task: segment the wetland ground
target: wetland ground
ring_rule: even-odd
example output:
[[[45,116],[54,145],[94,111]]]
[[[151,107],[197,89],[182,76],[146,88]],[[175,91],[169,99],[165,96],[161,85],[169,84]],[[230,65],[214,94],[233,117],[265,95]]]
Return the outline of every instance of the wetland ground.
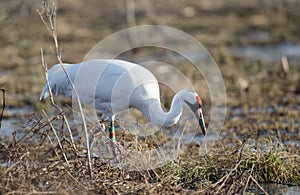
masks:
[[[64,194],[75,194],[81,192],[88,194],[127,194],[131,193],[150,194],[184,194],[197,193],[245,194],[260,193],[281,194],[294,192],[299,194],[300,176],[300,66],[299,10],[300,1],[292,0],[283,1],[255,0],[250,2],[210,0],[192,1],[126,1],[88,1],[72,0],[58,1],[57,19],[57,29],[59,44],[62,49],[62,61],[73,63],[80,62],[91,48],[103,38],[115,32],[134,25],[156,24],[174,27],[191,35],[202,43],[210,52],[219,67],[225,83],[227,98],[227,109],[226,116],[219,138],[209,143],[207,152],[203,153],[201,144],[192,142],[179,157],[161,167],[149,170],[127,171],[111,165],[96,157],[92,158],[93,174],[91,179],[86,156],[86,149],[76,134],[74,145],[65,127],[62,113],[54,112],[47,118],[41,113],[44,108],[49,114],[53,108],[48,101],[41,102],[37,99],[44,84],[44,76],[39,48],[43,48],[46,63],[50,66],[57,63],[51,37],[36,11],[42,7],[39,1],[1,1],[0,6],[0,41],[1,45],[0,60],[0,87],[6,90],[6,106],[1,130],[2,134],[0,152],[0,191],[4,194],[43,193]],[[160,146],[154,140],[164,143],[165,137],[158,135],[137,141],[132,135],[119,133],[117,139],[120,144],[127,142],[139,150]],[[121,58],[144,58],[161,54],[160,50],[148,48],[125,53]],[[196,90],[200,91],[203,81],[192,80],[198,77],[193,70],[187,69],[184,62],[179,62],[182,72],[190,78]],[[205,115],[209,115],[211,102],[208,92],[204,88],[202,99],[208,105],[204,110]],[[170,103],[172,93],[164,92],[161,98],[167,108]],[[68,116],[70,102],[63,99],[57,103],[66,110],[64,114]],[[52,131],[50,123],[55,124],[61,146]],[[134,20],[127,19],[130,11],[134,13]],[[134,7],[127,5],[134,2]],[[273,187],[280,184],[281,188]]]

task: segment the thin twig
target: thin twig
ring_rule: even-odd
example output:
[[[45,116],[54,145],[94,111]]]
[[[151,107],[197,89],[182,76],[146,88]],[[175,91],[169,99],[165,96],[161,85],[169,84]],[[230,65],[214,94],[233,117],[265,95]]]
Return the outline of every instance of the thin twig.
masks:
[[[42,61],[42,65],[44,69],[45,76],[47,85],[50,98],[50,103],[61,113],[62,113],[63,118],[65,122],[66,126],[70,136],[72,145],[75,151],[76,151],[76,148],[72,132],[68,121],[63,111],[54,101],[53,95],[51,89],[48,77],[48,70],[47,65],[44,61],[43,49],[41,47],[41,55]]]
[[[135,4],[134,0],[124,0],[125,13],[127,29],[128,28],[136,26],[135,8]],[[137,33],[134,29],[129,32],[132,32],[127,34],[130,45],[135,46],[137,43]]]
[[[268,191],[267,193],[260,184],[250,175],[250,179],[251,178],[254,183],[255,181],[255,184],[259,187],[257,188],[261,188],[260,189],[264,194],[268,195]]]
[[[32,126],[17,142],[16,145],[19,145],[31,132],[36,133],[45,127],[49,125],[49,122],[43,124],[42,122],[41,125],[38,126],[38,125],[42,119],[38,119],[40,120]],[[56,116],[52,118],[50,122],[52,122],[58,119],[59,117],[62,113],[61,113]]]
[[[253,164],[251,168],[251,170],[248,178],[245,186],[242,194],[245,194],[246,192],[246,190],[248,186],[250,179],[251,176],[254,168],[255,166],[255,164]]]
[[[282,141],[281,134],[279,129],[278,124],[279,123],[275,122],[276,127],[276,131],[279,142],[282,143]]]
[[[19,160],[8,168],[5,172],[7,173],[20,163],[21,163],[21,160],[26,156],[30,154],[28,151],[22,155]]]
[[[54,127],[45,111],[43,109],[42,112],[45,117],[46,117],[53,132],[58,142],[58,144],[62,152],[64,158],[68,166],[69,166],[69,163],[63,148],[62,146],[59,138]]]
[[[54,144],[51,139],[51,138],[47,132],[46,135],[53,149],[53,150],[57,157],[59,161],[57,162],[62,162],[60,161],[61,159],[59,155],[55,149]]]
[[[233,171],[237,170],[238,167],[242,161],[239,161],[235,166],[233,169],[231,169],[229,173],[221,178],[219,181],[214,184],[214,186],[216,186],[220,183],[222,182],[222,183],[219,187],[217,192],[219,192],[220,189],[221,191],[221,189],[224,185],[229,177],[233,172]]]
[[[290,69],[289,67],[289,63],[287,57],[285,56],[281,56],[281,67],[283,72],[286,78],[288,74]]]
[[[2,110],[0,116],[0,130],[1,128],[2,122],[5,106],[5,89],[0,89],[1,92],[2,90],[3,97],[2,106]]]
[[[87,126],[83,110],[81,104],[80,98],[74,85],[71,79],[62,62],[61,58],[61,54],[59,51],[57,36],[56,23],[56,1],[54,0],[45,0],[44,2],[43,0],[44,6],[45,11],[46,9],[46,15],[48,19],[50,26],[50,28],[48,24],[44,19],[42,12],[38,12],[42,21],[50,32],[54,41],[55,48],[57,60],[58,60],[74,92],[76,99],[77,100],[83,123],[86,139],[87,154],[88,160],[90,177],[92,177],[92,171],[91,158],[89,142],[89,138],[88,133]],[[51,90],[48,89],[50,93]]]
[[[68,170],[67,173],[71,178],[72,179],[79,185],[86,190],[91,190],[91,188],[89,188],[84,185],[74,177],[72,175]]]

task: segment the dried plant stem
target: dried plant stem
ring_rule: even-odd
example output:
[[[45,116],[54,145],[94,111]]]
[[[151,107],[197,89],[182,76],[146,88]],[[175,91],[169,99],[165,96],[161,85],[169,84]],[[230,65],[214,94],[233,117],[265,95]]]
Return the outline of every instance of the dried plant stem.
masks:
[[[221,191],[221,189],[225,184],[227,180],[233,172],[233,171],[237,170],[237,169],[242,161],[239,161],[235,166],[233,169],[231,169],[229,173],[223,177],[216,183],[213,185],[216,186],[220,183],[222,182],[222,183],[219,187],[217,193],[218,193],[220,189]]]
[[[43,115],[47,118],[49,124],[58,142],[58,144],[62,152],[64,158],[68,166],[69,166],[69,163],[63,148],[62,146],[59,138],[54,127],[45,111],[43,109],[42,111]]]
[[[1,130],[2,121],[5,107],[5,102],[6,104],[5,99],[5,90],[4,89],[0,89],[1,92],[2,90],[3,97],[2,110],[1,109],[0,120],[0,128]]]
[[[282,140],[280,130],[278,126],[278,124],[279,123],[275,122],[276,128],[277,137],[279,142],[282,143],[283,143]]]
[[[85,118],[83,110],[81,104],[80,98],[74,85],[62,62],[61,57],[61,52],[59,52],[58,42],[57,38],[56,21],[56,1],[54,0],[47,0],[43,1],[46,14],[49,24],[45,21],[43,14],[37,10],[39,14],[42,21],[45,25],[49,31],[54,41],[56,55],[57,59],[61,66],[72,88],[75,95],[76,99],[77,100],[80,112],[83,123],[86,139],[87,154],[89,169],[90,177],[92,177],[92,170],[91,159],[90,148],[88,132]],[[49,92],[51,91],[48,87]],[[49,83],[48,86],[49,88]]]
[[[41,47],[41,53],[42,65],[44,69],[45,76],[48,89],[50,98],[50,103],[61,113],[62,113],[63,118],[65,122],[66,126],[70,136],[72,145],[74,150],[76,151],[76,147],[71,129],[68,121],[62,109],[55,103],[52,92],[50,86],[48,78],[48,70],[47,65],[44,61],[43,49]]]
[[[18,145],[23,142],[24,139],[32,132],[36,132],[45,127],[49,125],[49,123],[47,123],[39,127],[38,126],[37,128],[38,124],[37,122],[36,124],[32,126],[30,130],[23,135],[17,142],[16,145]],[[53,120],[57,120],[56,119],[59,115],[51,119],[51,123]],[[42,119],[38,120],[41,121],[41,120]]]
[[[72,175],[68,170],[67,173],[71,178],[72,179],[80,186],[84,189],[87,190],[92,190],[84,185],[73,176]]]
[[[30,154],[28,151],[22,155],[17,162],[10,166],[5,172],[8,173],[9,172],[16,166],[20,163],[21,163],[21,162],[24,157],[29,155]]]
[[[59,155],[55,149],[54,144],[51,139],[51,138],[48,133],[46,135],[50,143],[53,148],[54,152],[56,155],[59,161],[58,161],[59,163],[61,159]]]
[[[253,170],[255,166],[255,164],[253,164],[251,168],[251,170],[248,178],[245,186],[242,194],[245,194],[246,192],[246,190],[248,186],[250,179],[250,178],[252,175]]]
[[[126,24],[128,28],[136,26],[135,8],[135,4],[134,0],[124,0],[125,13],[126,19]],[[137,44],[137,32],[133,30],[131,34],[130,32],[128,35],[128,39],[131,45],[133,46]]]
[[[264,194],[268,195],[268,191],[267,193],[258,182],[250,175],[251,180],[254,182],[255,182],[255,184],[259,187],[257,188],[261,188],[260,189]]]
[[[286,56],[282,56],[281,59],[281,67],[283,72],[285,76],[286,78],[288,74],[290,69],[289,67],[290,67],[288,60]]]

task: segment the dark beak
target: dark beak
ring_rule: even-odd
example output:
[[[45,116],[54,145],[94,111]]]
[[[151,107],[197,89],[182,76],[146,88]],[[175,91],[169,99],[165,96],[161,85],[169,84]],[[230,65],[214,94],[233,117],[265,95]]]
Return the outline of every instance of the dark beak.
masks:
[[[199,108],[197,111],[197,115],[199,122],[199,124],[202,130],[204,137],[206,134],[206,129],[205,122],[203,117],[202,108]]]

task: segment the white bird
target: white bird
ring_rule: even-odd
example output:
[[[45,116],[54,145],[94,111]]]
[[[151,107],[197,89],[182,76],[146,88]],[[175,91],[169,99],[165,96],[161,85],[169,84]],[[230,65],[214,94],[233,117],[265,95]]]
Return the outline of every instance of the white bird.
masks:
[[[110,130],[114,128],[115,115],[119,112],[129,108],[133,107],[141,111],[147,118],[152,123],[161,127],[166,127],[176,124],[179,120],[182,113],[182,107],[186,105],[192,110],[199,122],[201,128],[204,135],[207,133],[202,111],[202,102],[197,93],[185,90],[181,90],[174,95],[169,112],[166,112],[161,107],[158,81],[150,71],[140,65],[125,61],[117,60],[93,60],[87,61],[77,64],[63,64],[71,80],[74,84],[77,92],[79,95],[81,103],[90,104],[94,104],[94,107],[102,113],[102,120],[108,118],[110,122]],[[48,79],[50,88],[54,95],[62,94],[71,97],[73,89],[65,73],[60,64],[58,64],[49,69],[48,74]],[[49,94],[47,83],[46,83],[41,93],[40,100],[47,98]],[[114,132],[110,132],[111,134],[110,138],[114,141]]]

